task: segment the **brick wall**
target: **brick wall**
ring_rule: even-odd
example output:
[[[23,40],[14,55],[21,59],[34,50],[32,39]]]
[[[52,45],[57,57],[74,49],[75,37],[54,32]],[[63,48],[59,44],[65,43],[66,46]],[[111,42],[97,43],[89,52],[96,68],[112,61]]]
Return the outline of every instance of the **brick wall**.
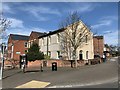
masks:
[[[36,32],[31,32],[29,40],[29,43],[32,42],[39,44],[39,39],[38,38],[39,34]]]
[[[30,61],[28,61],[27,69],[29,71],[29,70],[40,70],[41,63],[43,65],[44,61],[47,61],[47,66],[46,67],[52,67],[52,63],[55,62],[57,63],[57,67],[71,67],[71,62],[67,60],[36,60],[36,61],[32,61],[30,62]],[[14,65],[16,68],[19,68],[19,63],[18,60],[12,61],[11,60],[7,60],[5,61],[5,65]],[[78,60],[78,64],[77,64],[79,68],[80,66],[84,66],[86,62],[82,60],[80,61],[80,60]],[[73,67],[75,67],[75,63],[73,62]],[[45,66],[44,67],[45,67]]]
[[[25,48],[25,44],[23,44],[27,41],[19,40],[14,46],[14,53],[13,57],[15,60],[19,60],[20,58],[20,54],[22,54],[25,54],[25,50],[28,50],[28,48]],[[19,54],[16,54],[16,52],[20,52],[21,53]]]
[[[11,59],[18,60],[20,59],[20,54],[22,54],[25,54],[25,50],[27,50],[29,49],[25,47],[25,42],[28,42],[24,40],[15,40],[10,42],[11,44],[13,41],[14,46],[13,44],[13,58]],[[8,49],[8,51],[11,51],[12,50],[12,46],[9,46]],[[8,58],[12,58],[11,57],[12,52],[10,53],[8,53]],[[21,53],[19,54],[16,54],[16,52],[20,52]]]
[[[94,51],[94,54],[97,55],[98,54],[102,57],[103,56],[104,46],[104,40],[102,36],[97,36],[93,38]]]
[[[40,67],[40,66],[42,62],[41,60],[38,60],[34,61],[30,61],[32,62],[28,61],[28,63],[27,67]]]
[[[5,60],[4,63],[4,68],[7,69],[15,67],[15,68],[19,68],[19,61],[17,60]],[[8,67],[9,66],[11,67]]]
[[[56,62],[58,67],[71,67],[71,62],[67,60],[36,60],[36,61],[28,62],[28,65],[27,66],[28,68],[31,68],[31,67],[40,67],[41,63],[44,67],[52,67],[52,64],[53,62]],[[84,66],[85,65],[85,62],[84,61],[80,61],[80,60],[78,61],[78,66]],[[73,63],[73,66],[75,66],[75,64]],[[44,64],[46,63],[46,66]],[[47,62],[47,63],[46,62]]]

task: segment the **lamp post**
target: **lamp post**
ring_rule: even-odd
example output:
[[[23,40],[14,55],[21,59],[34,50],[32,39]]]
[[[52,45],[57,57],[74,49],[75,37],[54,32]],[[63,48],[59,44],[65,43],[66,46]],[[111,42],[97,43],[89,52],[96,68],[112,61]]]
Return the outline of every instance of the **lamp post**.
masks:
[[[5,43],[2,43],[1,46],[2,55],[1,58],[1,68],[0,66],[1,70],[0,72],[1,72],[0,76],[0,80],[2,80],[3,73],[4,65],[4,57],[5,47],[6,49]]]

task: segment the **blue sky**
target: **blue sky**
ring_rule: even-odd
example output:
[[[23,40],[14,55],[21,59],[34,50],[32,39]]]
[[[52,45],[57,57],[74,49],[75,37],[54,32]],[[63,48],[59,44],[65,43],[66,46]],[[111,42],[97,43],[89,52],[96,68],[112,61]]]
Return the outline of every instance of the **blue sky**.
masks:
[[[77,11],[79,14],[84,23],[91,26],[93,32],[97,32],[98,35],[104,35],[105,43],[116,45],[118,42],[118,4],[114,2],[95,2],[91,3],[87,2],[70,2],[72,3],[64,2],[44,2],[46,3],[40,2],[22,2],[15,2],[17,3],[9,2],[10,3],[6,2],[7,3],[3,3],[3,13],[4,17],[5,17],[12,21],[11,27],[6,31],[9,36],[10,33],[14,34],[18,34],[29,35],[31,31],[46,32],[47,32],[59,29],[59,25],[61,21],[65,19],[69,14],[71,12]]]

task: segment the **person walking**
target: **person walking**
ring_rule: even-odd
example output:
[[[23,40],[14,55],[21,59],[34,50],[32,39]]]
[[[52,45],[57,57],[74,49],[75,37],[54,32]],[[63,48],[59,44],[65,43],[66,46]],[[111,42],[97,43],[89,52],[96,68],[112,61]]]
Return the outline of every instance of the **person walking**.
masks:
[[[103,53],[103,62],[105,62],[105,55]]]
[[[40,69],[41,67],[41,72],[43,72],[43,64],[41,62]]]

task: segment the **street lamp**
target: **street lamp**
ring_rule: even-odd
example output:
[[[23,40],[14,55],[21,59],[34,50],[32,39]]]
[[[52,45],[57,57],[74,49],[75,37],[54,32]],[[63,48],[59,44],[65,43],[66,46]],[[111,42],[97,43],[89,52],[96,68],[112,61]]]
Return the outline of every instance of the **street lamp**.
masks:
[[[0,80],[2,80],[3,73],[4,65],[4,57],[5,47],[6,49],[5,43],[2,43],[1,46],[1,50],[2,52],[1,57],[1,61],[0,66],[1,64],[0,68],[1,68]]]

